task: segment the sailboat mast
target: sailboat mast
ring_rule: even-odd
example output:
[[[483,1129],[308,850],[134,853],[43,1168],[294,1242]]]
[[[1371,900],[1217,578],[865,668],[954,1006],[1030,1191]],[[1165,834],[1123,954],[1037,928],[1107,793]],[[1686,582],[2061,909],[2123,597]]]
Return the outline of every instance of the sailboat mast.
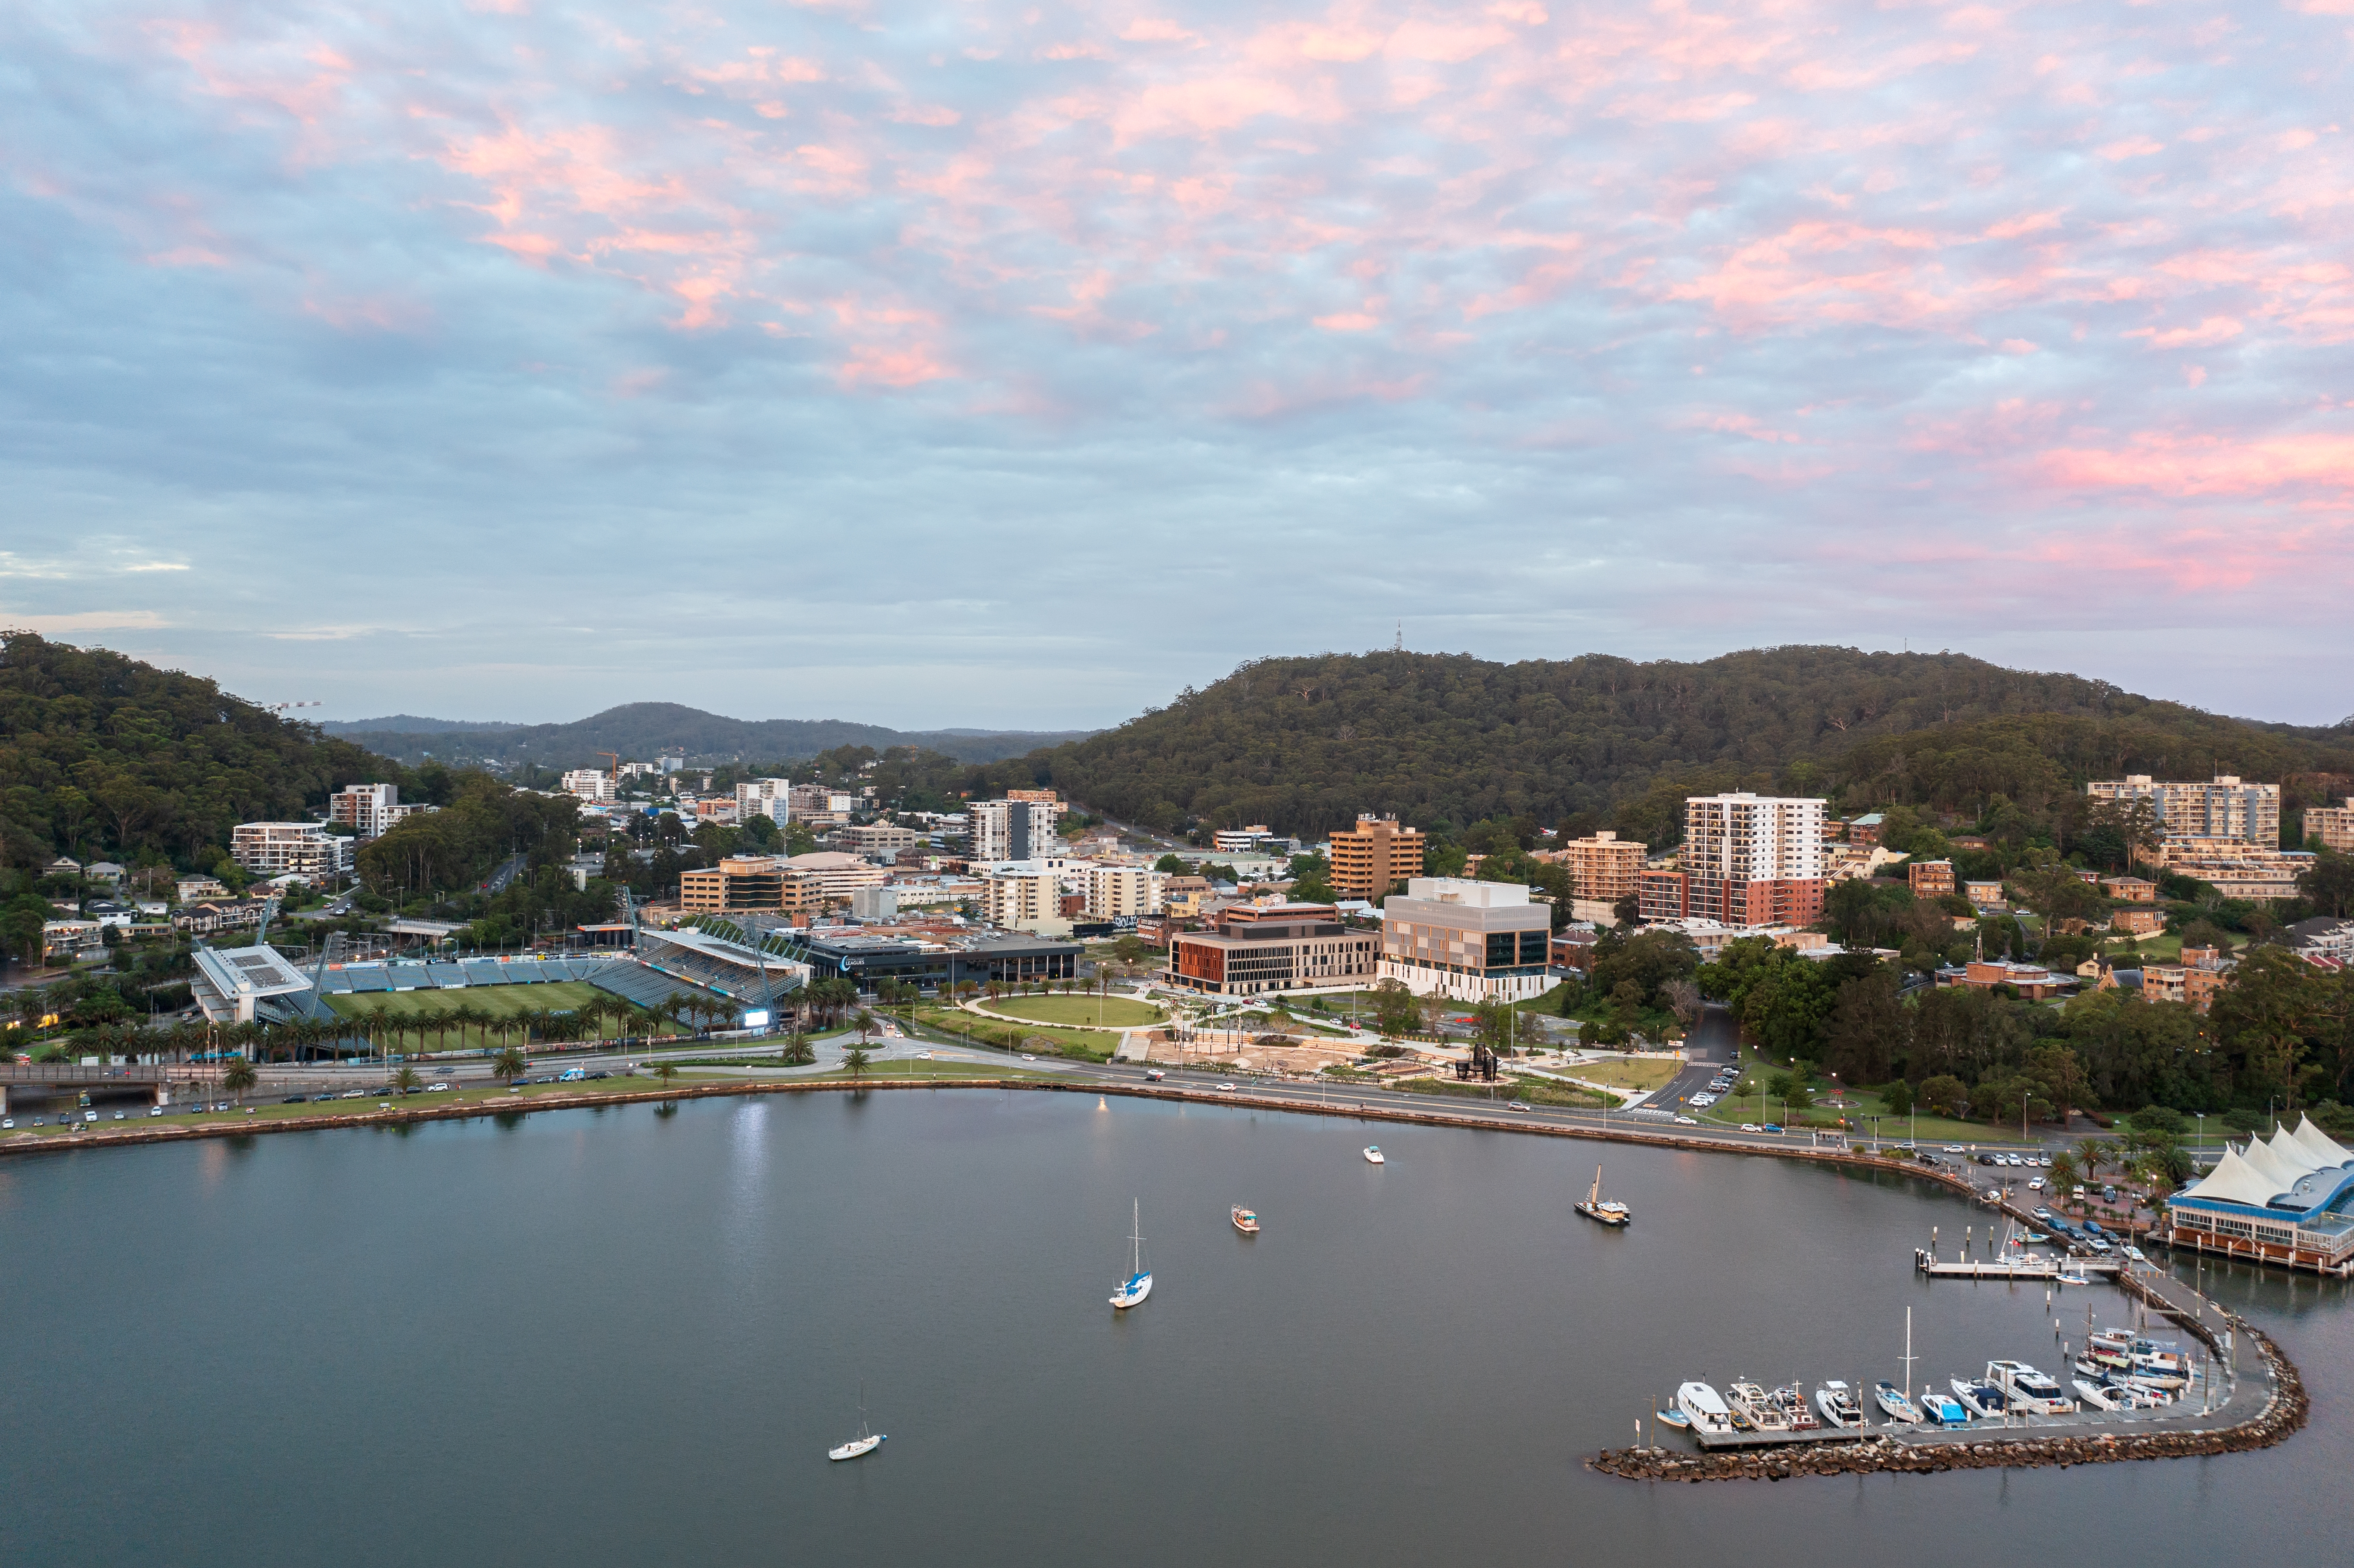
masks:
[[[1913,1389],[1911,1382],[1912,1368],[1915,1360],[1912,1349],[1912,1308],[1908,1306],[1906,1312],[1906,1332],[1904,1362],[1905,1368],[1905,1396],[1909,1401]]]

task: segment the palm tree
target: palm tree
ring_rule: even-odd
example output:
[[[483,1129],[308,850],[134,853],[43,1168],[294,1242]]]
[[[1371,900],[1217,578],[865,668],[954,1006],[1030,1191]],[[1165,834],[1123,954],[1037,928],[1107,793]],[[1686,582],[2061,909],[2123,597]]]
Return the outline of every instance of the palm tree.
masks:
[[[662,1060],[654,1063],[651,1069],[653,1075],[662,1082],[664,1087],[668,1088],[678,1075],[678,1068],[673,1061]]]
[[[413,1066],[404,1062],[394,1075],[392,1081],[394,1087],[404,1095],[421,1086],[421,1078]]]
[[[859,1048],[863,1050],[867,1041],[875,1034],[877,1025],[873,1014],[864,1009],[859,1009],[853,1021],[859,1043]]]
[[[514,1081],[527,1074],[529,1067],[528,1059],[523,1050],[510,1044],[500,1051],[493,1060],[493,1076],[512,1086]]]
[[[241,1108],[243,1095],[252,1089],[258,1082],[258,1074],[251,1061],[240,1055],[230,1058],[224,1069],[221,1080],[223,1087],[232,1093]]]
[[[843,1065],[854,1083],[862,1080],[870,1065],[871,1058],[867,1050],[863,1044],[854,1047],[845,1054]]]

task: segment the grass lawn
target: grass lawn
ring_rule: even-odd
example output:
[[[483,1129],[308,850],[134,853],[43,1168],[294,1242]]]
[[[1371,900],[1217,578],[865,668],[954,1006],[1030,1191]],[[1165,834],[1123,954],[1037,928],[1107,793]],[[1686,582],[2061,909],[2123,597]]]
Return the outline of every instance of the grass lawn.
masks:
[[[1665,1060],[1632,1059],[1612,1060],[1558,1065],[1547,1062],[1540,1064],[1546,1071],[1631,1090],[1653,1090],[1664,1086],[1681,1070],[1681,1064]]]
[[[969,1036],[975,1047],[994,1047],[1036,1052],[1036,1040],[1049,1041],[1065,1056],[1108,1060],[1118,1043],[1114,1035],[1101,1032],[1055,1028],[1023,1022],[996,1022],[960,1011],[927,1007],[917,1010],[916,1021],[940,1033],[962,1041]]]
[[[1072,995],[1004,998],[981,1004],[991,1012],[1041,1023],[1126,1028],[1160,1024],[1168,1015],[1159,1007],[1120,997],[1094,998]]]
[[[345,1018],[358,1018],[380,1006],[394,1017],[428,1017],[468,1005],[495,1016],[509,1016],[529,1011],[573,1011],[590,1000],[607,994],[585,981],[564,981],[500,986],[472,986],[456,990],[423,989],[404,991],[337,994],[325,997],[328,1005]]]

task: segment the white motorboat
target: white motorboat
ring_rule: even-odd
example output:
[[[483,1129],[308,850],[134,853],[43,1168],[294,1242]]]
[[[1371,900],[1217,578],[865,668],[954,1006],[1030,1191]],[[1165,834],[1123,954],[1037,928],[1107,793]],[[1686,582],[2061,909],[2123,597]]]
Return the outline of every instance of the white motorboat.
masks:
[[[2121,1407],[2114,1391],[2098,1383],[2083,1378],[2073,1379],[2073,1385],[2084,1403],[2099,1410],[2114,1411]]]
[[[1140,1202],[1140,1199],[1136,1204],[1132,1220],[1132,1254],[1130,1276],[1118,1287],[1108,1300],[1117,1308],[1125,1309],[1140,1304],[1149,1297],[1152,1287],[1152,1276],[1141,1262]]]
[[[1679,1429],[1689,1429],[1691,1424],[1690,1418],[1671,1402],[1659,1408],[1655,1413],[1656,1419],[1661,1424]]]
[[[1597,1165],[1596,1177],[1588,1196],[1574,1205],[1578,1213],[1605,1224],[1615,1227],[1625,1227],[1631,1219],[1630,1211],[1623,1202],[1604,1199],[1601,1195],[1601,1167]]]
[[[1385,1163],[1384,1155],[1378,1146],[1366,1146],[1363,1151],[1364,1159],[1370,1163],[1379,1165]]]
[[[1874,1401],[1893,1423],[1917,1424],[1923,1420],[1922,1411],[1904,1393],[1884,1379],[1874,1384]]]
[[[1990,1418],[2001,1416],[2007,1408],[2006,1396],[2001,1389],[1990,1382],[1955,1377],[1948,1380],[1955,1397],[1976,1416]]]
[[[1789,1422],[1782,1407],[1763,1386],[1746,1380],[1737,1380],[1728,1387],[1730,1404],[1734,1414],[1746,1420],[1750,1427],[1762,1434],[1778,1434],[1789,1431]]]
[[[1683,1383],[1678,1389],[1674,1404],[1695,1432],[1712,1435],[1730,1435],[1734,1430],[1732,1413],[1724,1400],[1712,1386],[1703,1382]]]
[[[1824,1420],[1833,1428],[1850,1429],[1861,1426],[1865,1419],[1865,1413],[1844,1381],[1829,1380],[1816,1390],[1813,1399]]]
[[[2062,1414],[2073,1413],[2076,1405],[2065,1397],[2056,1380],[2026,1362],[2009,1360],[1998,1360],[1988,1362],[1985,1379],[2001,1390],[2010,1409],[2034,1414]]]
[[[858,1434],[854,1438],[830,1449],[828,1455],[830,1460],[838,1462],[858,1458],[875,1450],[887,1439],[887,1435],[869,1433],[862,1387]]]
[[[1954,1427],[1967,1425],[1970,1419],[1970,1413],[1960,1402],[1948,1395],[1926,1390],[1920,1402],[1925,1424],[1938,1426]]]

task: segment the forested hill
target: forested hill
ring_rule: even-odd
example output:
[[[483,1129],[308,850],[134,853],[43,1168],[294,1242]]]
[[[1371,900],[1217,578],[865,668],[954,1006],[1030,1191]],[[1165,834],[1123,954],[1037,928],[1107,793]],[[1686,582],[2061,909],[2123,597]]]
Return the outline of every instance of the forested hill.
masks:
[[[1323,832],[1374,810],[1422,824],[1524,814],[1547,824],[1579,813],[1667,842],[1674,803],[1686,789],[1747,788],[1817,790],[1847,782],[1852,800],[1913,798],[1928,779],[1978,789],[1970,750],[1999,756],[2014,775],[2070,788],[2086,769],[2234,771],[2275,780],[2293,770],[2354,770],[2354,734],[2228,720],[2073,675],[2017,672],[1959,654],[1891,654],[1800,645],[1740,652],[1701,662],[1638,662],[1605,656],[1503,664],[1469,657],[1393,652],[1260,660],[1108,732],[988,768],[991,784],[1050,784],[1097,810],[1161,826],[1193,817],[1221,825],[1264,821],[1284,832]],[[2066,743],[2057,757],[2034,750],[2052,739]],[[2062,729],[2018,728],[2028,716]]]
[[[610,750],[628,759],[650,759],[664,751],[682,754],[692,762],[803,760],[839,747],[865,746],[880,751],[898,747],[931,749],[965,763],[988,763],[1078,737],[1087,732],[896,731],[886,727],[838,720],[740,720],[675,704],[639,702],[567,724],[501,727],[445,726],[432,730],[365,731],[343,726],[338,733],[387,756],[415,765],[428,755],[450,763],[482,760],[566,768],[605,765],[600,752]]]
[[[88,860],[101,851],[128,863],[144,850],[184,861],[201,858],[200,848],[226,844],[229,828],[239,821],[296,817],[323,805],[330,790],[357,781],[400,780],[402,769],[380,757],[222,693],[213,681],[160,669],[112,652],[51,642],[27,631],[0,632],[0,863],[24,868],[45,863],[62,851]]]

